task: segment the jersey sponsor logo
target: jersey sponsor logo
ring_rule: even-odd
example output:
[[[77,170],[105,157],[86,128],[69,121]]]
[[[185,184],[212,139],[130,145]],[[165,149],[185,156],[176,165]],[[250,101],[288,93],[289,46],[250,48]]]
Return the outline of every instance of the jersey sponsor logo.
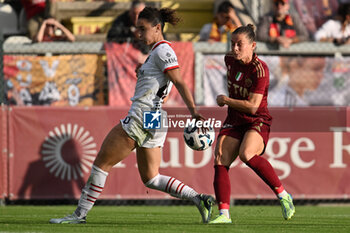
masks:
[[[242,96],[243,98],[247,98],[249,94],[249,93],[248,89],[242,86],[235,84],[232,85],[232,86],[234,90],[234,94],[237,96],[238,95]]]
[[[146,129],[160,129],[161,127],[161,112],[159,111],[145,111],[143,114],[143,128]]]
[[[263,125],[263,123],[258,124],[260,125],[256,125],[252,127],[254,128],[259,132],[261,132],[261,128]]]
[[[259,132],[261,132],[261,130],[260,126],[254,126],[255,129]]]
[[[223,128],[232,128],[234,126],[230,124],[225,124],[224,123]]]
[[[238,72],[235,77],[236,81],[240,81],[242,79],[243,75],[243,73],[239,72]]]
[[[166,59],[165,58],[165,63],[167,64],[171,63],[169,64],[173,63],[177,63],[177,58],[173,57],[172,58]]]

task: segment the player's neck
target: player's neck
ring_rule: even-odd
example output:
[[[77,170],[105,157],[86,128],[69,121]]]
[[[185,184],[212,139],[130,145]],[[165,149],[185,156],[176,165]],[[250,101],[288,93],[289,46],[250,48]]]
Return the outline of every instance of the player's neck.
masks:
[[[253,59],[253,55],[249,56],[246,57],[241,59],[240,62],[244,64],[249,64]]]
[[[155,37],[154,41],[151,45],[150,43],[150,48],[153,48],[154,45],[160,41],[164,40],[164,39],[163,35],[159,34],[161,35]]]

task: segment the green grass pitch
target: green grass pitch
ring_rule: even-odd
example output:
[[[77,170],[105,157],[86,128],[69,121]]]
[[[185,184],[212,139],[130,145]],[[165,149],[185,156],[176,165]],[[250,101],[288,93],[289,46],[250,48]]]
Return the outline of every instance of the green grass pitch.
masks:
[[[292,220],[286,221],[282,218],[281,210],[279,206],[237,206],[231,207],[231,216],[233,220],[233,224],[218,225],[200,224],[200,216],[197,210],[194,206],[95,206],[88,215],[87,224],[71,225],[63,225],[49,224],[49,219],[61,217],[74,212],[75,206],[0,206],[0,232],[44,232],[60,232],[64,233],[75,232],[91,233],[122,232],[208,232],[264,232],[268,233],[273,232],[301,232],[305,233],[314,232],[316,233],[325,232],[329,233],[350,232],[350,206],[297,206],[295,215]],[[214,216],[218,212],[215,207]]]

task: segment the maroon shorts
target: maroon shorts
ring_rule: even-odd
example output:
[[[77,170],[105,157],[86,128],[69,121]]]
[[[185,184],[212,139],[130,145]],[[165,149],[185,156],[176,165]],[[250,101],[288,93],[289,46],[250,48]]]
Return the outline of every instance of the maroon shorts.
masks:
[[[218,137],[222,135],[230,136],[239,140],[242,141],[245,134],[248,130],[254,130],[260,134],[263,140],[264,144],[264,148],[261,154],[263,154],[265,150],[269,137],[270,130],[270,126],[266,124],[259,122],[255,123],[249,124],[234,126],[225,126],[222,128],[220,130]]]

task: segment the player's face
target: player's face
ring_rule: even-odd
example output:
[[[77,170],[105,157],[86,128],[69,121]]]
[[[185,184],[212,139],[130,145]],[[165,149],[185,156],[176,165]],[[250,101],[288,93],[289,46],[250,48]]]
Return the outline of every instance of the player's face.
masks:
[[[151,45],[158,41],[159,33],[161,33],[160,28],[160,24],[158,24],[154,26],[152,26],[152,24],[145,19],[142,18],[137,21],[137,27],[139,34],[139,39],[145,43],[147,45]]]
[[[253,42],[253,43],[247,38],[246,34],[242,33],[240,34],[233,34],[231,39],[232,53],[235,59],[242,61],[244,63],[248,63],[251,61],[255,47],[256,47],[256,42]]]

